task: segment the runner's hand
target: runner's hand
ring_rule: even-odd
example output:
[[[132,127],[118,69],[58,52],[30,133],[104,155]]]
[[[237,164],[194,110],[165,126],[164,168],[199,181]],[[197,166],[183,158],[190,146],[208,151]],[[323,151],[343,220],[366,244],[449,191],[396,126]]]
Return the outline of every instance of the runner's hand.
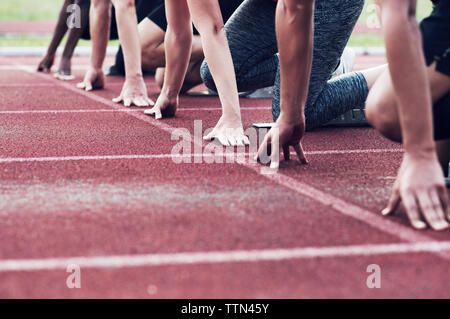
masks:
[[[134,105],[140,107],[148,106],[150,105],[154,105],[154,102],[148,97],[147,90],[145,83],[142,77],[134,77],[132,78],[128,78],[126,79],[119,97],[113,99],[113,102],[118,103],[123,102],[124,105],[130,107],[128,106]]]
[[[104,74],[102,70],[91,67],[89,67],[82,82],[78,83],[77,86],[78,88],[83,89],[87,91],[90,91],[94,89],[102,89],[104,86],[105,81],[104,78]]]
[[[412,226],[417,229],[423,229],[427,228],[426,221],[431,228],[438,231],[449,228],[450,214],[448,207],[448,194],[446,189],[442,170],[435,155],[432,155],[424,158],[405,154],[388,206],[382,212],[383,215],[388,215],[394,213],[402,201],[409,219]]]
[[[158,98],[153,108],[145,110],[144,113],[148,115],[154,115],[157,120],[162,118],[165,117],[171,117],[175,116],[177,108],[178,108],[179,101],[179,97],[173,98],[175,99],[170,99],[163,93],[161,93]]]
[[[210,140],[217,139],[222,145],[227,146],[242,146],[251,144],[248,138],[244,133],[243,126],[240,118],[232,119],[222,116],[212,131],[204,137],[204,140]]]
[[[270,146],[271,151],[270,160],[271,164],[270,168],[278,169],[280,162],[280,148],[283,148],[284,160],[290,160],[290,146],[292,146],[296,152],[300,163],[304,164],[308,164],[308,161],[305,156],[301,141],[305,132],[305,120],[295,123],[291,123],[288,121],[284,121],[281,116],[280,116],[276,123],[266,135],[261,145],[255,158],[255,160],[259,160],[263,154],[267,154],[267,151]]]

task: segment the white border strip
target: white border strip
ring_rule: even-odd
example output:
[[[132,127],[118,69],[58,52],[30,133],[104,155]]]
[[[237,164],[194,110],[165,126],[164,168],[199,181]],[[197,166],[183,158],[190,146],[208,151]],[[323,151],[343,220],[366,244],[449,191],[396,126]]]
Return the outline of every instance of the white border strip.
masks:
[[[37,114],[54,114],[77,113],[108,113],[121,112],[125,113],[132,112],[144,112],[145,108],[139,107],[130,107],[132,108],[116,109],[83,109],[49,110],[8,110],[0,111],[0,115],[14,115]],[[184,107],[176,110],[181,112],[190,111],[221,111],[222,109],[218,107]],[[270,110],[270,107],[242,107],[240,111],[249,111],[266,110]]]
[[[179,158],[209,157],[222,156],[227,156],[226,151],[222,154],[191,154],[187,155],[175,154],[152,154],[132,155],[134,154],[126,155],[107,155],[85,156],[72,156],[50,157],[36,157],[0,158],[0,164],[5,163],[17,163],[40,162],[76,161],[103,160],[123,160],[156,159]],[[365,150],[344,150],[322,151],[317,151],[305,152],[306,155],[335,155],[358,154],[396,153],[401,153],[404,151],[400,149],[369,149]],[[246,156],[254,155],[257,153],[245,153]],[[291,154],[296,155],[293,151]]]
[[[0,272],[52,270],[65,269],[70,265],[78,265],[81,269],[92,268],[120,268],[131,267],[181,265],[250,262],[277,261],[300,259],[331,258],[341,257],[366,256],[393,254],[420,253],[434,253],[450,250],[450,241],[444,242],[408,243],[393,244],[363,245],[325,247],[314,247],[283,249],[251,250],[222,251],[162,254],[126,255],[83,257],[52,258],[44,259],[13,259],[0,261]]]

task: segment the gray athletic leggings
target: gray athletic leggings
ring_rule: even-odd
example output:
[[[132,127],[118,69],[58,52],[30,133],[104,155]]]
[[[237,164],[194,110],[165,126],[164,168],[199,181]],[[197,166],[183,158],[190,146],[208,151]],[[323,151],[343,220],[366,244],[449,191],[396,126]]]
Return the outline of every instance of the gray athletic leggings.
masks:
[[[323,125],[351,109],[363,106],[368,94],[368,89],[366,81],[363,75],[355,72],[335,79],[330,80],[332,74],[339,64],[341,56],[364,5],[364,0],[317,0],[315,7],[315,26],[313,63],[307,103],[305,111],[307,128],[309,130]],[[272,114],[275,121],[278,117],[280,110],[280,76],[277,44],[275,29],[275,17],[276,3],[271,0],[245,0],[227,22],[225,26],[236,73],[238,88],[240,92],[253,90],[274,85],[274,94],[272,104]],[[201,68],[202,79],[208,88],[216,90],[213,79],[205,61]]]

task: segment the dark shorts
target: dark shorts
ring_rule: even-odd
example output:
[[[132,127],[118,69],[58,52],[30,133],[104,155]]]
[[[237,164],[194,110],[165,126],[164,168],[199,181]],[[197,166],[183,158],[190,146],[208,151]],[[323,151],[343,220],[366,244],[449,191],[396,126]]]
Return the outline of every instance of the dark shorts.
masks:
[[[436,70],[450,77],[450,0],[440,0],[435,6],[431,15],[427,18],[423,20],[420,26],[423,38],[423,46],[427,65],[430,65],[436,62]]]
[[[157,25],[163,30],[166,31],[167,29],[167,21],[165,11],[165,7],[164,3],[163,3],[152,11],[147,17]],[[219,0],[219,3],[224,23],[229,19],[234,12],[244,0]],[[194,34],[199,35],[198,31],[194,28]]]
[[[434,134],[435,140],[439,140],[450,139],[450,92],[449,92],[434,104],[433,108],[434,130]]]
[[[436,62],[436,70],[441,73],[450,76],[450,0],[440,0],[436,4],[432,13],[429,17],[423,20],[420,26],[423,39],[423,45],[426,62],[428,66]],[[450,139],[450,91],[446,95],[436,102],[433,106],[434,132],[434,136],[436,140]]]

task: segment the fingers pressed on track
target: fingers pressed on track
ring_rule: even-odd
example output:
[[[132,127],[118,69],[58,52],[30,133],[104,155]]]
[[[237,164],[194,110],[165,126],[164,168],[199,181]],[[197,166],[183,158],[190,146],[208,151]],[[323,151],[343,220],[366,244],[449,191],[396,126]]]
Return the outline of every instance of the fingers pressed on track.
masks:
[[[408,217],[412,226],[417,229],[423,229],[427,228],[427,224],[421,220],[415,196],[411,193],[406,193],[402,195],[402,200],[404,204],[406,211]]]

